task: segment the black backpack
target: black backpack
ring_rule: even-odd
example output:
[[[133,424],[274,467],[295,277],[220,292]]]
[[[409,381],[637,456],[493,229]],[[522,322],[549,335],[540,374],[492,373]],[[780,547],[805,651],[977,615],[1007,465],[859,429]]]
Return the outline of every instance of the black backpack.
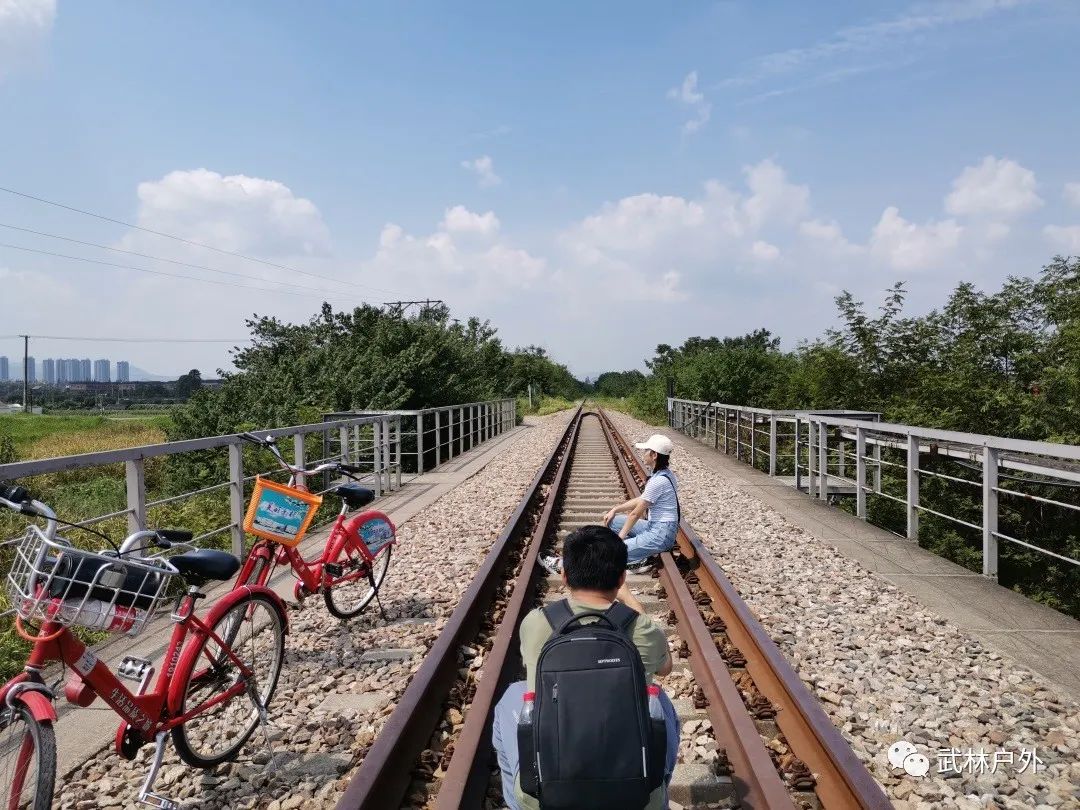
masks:
[[[603,612],[589,612],[575,616],[565,599],[542,610],[554,632],[541,649],[537,664],[533,724],[518,726],[521,790],[539,800],[542,810],[628,810],[646,806],[651,792],[663,783],[667,730],[663,718],[649,719],[647,681],[641,657],[631,638],[631,628],[639,614],[619,601]],[[587,617],[599,617],[594,623],[581,624]]]

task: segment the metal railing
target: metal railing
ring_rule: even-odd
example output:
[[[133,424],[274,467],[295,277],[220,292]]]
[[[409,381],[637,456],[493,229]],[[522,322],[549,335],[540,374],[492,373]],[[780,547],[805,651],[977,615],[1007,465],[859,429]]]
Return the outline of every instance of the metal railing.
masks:
[[[918,541],[920,518],[928,515],[981,538],[982,574],[996,579],[1001,540],[1076,566],[1080,560],[1001,530],[1002,498],[1060,509],[1074,516],[1073,527],[1080,525],[1080,446],[1006,438],[880,422],[880,413],[852,411],[782,411],[672,398],[667,403],[670,426],[774,476],[781,475],[811,497],[822,500],[847,496],[855,498],[855,515],[868,520],[868,495],[898,504],[903,508],[904,536]],[[922,500],[929,479],[982,493],[979,514],[959,514],[949,497],[941,497],[930,506]],[[1072,502],[1059,493],[1078,493]]]
[[[243,524],[251,482],[258,476],[269,477],[282,475],[280,467],[269,467],[263,472],[245,474],[244,453],[245,442],[236,434],[219,436],[0,465],[0,481],[19,481],[35,492],[36,477],[123,464],[125,507],[108,513],[79,519],[77,526],[89,527],[111,519],[126,518],[128,533],[148,528],[148,514],[154,509],[187,501],[195,497],[227,490],[229,522],[200,532],[194,540],[199,541],[229,532],[233,553],[242,554],[244,546]],[[393,415],[353,417],[349,419],[257,431],[258,435],[292,439],[294,464],[309,464],[334,459],[370,468],[360,477],[365,481],[376,484],[395,471],[395,453],[387,451],[379,453],[380,441],[389,449],[396,441],[391,436],[401,431]],[[160,459],[176,460],[185,456],[208,472],[228,465],[225,479],[190,490],[149,499],[147,484],[147,463]],[[336,450],[326,451],[320,459],[309,458],[307,437],[311,435],[365,430],[369,441],[363,444],[340,441]],[[225,457],[212,451],[224,451]]]
[[[34,492],[52,489],[50,479],[77,476],[84,470],[93,481],[123,479],[123,503],[112,501],[116,507],[104,514],[69,516],[79,527],[91,527],[112,520],[125,520],[127,533],[167,525],[158,518],[168,513],[174,522],[186,518],[182,510],[189,506],[200,515],[199,523],[220,521],[217,525],[201,526],[196,543],[228,533],[233,553],[244,554],[243,524],[251,489],[256,476],[281,478],[285,473],[260,451],[235,435],[219,436],[0,465],[0,481],[19,482]],[[454,422],[460,428],[454,432],[458,452],[448,451],[448,459],[513,426],[516,416],[513,399],[424,410],[342,414],[318,423],[255,431],[258,435],[292,440],[292,462],[309,466],[334,459],[362,467],[359,480],[380,495],[402,486],[403,460],[413,438],[423,441],[424,430],[416,431],[416,423],[424,425],[430,414],[457,410],[466,418]],[[165,479],[189,462],[195,473],[178,475],[181,481],[200,480],[201,486],[181,491],[147,486],[148,463],[154,479]],[[248,462],[268,464],[263,472],[245,469],[245,447]],[[334,484],[327,475],[315,491],[322,495]],[[421,447],[416,460],[423,461],[426,453]],[[435,458],[442,458],[442,449],[435,449]],[[410,464],[408,472],[417,473],[416,467]],[[191,505],[199,497],[204,503]]]
[[[359,414],[395,416],[402,426],[399,447],[400,455],[398,461],[406,473],[417,475],[436,468],[478,445],[505,432],[516,425],[517,404],[515,399],[504,399],[412,410],[338,412],[324,415],[324,419],[338,419]]]

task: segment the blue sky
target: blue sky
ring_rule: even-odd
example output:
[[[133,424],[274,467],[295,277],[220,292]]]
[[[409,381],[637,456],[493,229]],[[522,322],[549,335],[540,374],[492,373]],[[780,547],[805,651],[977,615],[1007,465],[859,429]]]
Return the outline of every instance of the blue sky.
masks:
[[[1080,253],[1080,154],[1076,149],[1080,6],[1068,0],[942,0],[938,2],[606,3],[533,5],[498,3],[161,3],[0,0],[0,185],[274,263],[269,267],[0,193],[0,222],[246,276],[241,278],[0,228],[0,242],[186,275],[182,280],[0,248],[1,334],[243,338],[243,318],[256,312],[303,320],[328,288],[337,304],[431,296],[447,299],[456,315],[490,317],[509,344],[543,344],[580,375],[641,365],[657,343],[769,327],[791,346],[834,322],[833,295],[845,287],[875,303],[893,280],[906,279],[916,312],[935,306],[960,279],[991,289],[1010,273],[1033,273],[1055,253]],[[127,356],[139,366],[163,373],[228,365],[224,344],[81,345],[41,340],[34,355]],[[16,355],[18,343],[0,338],[0,354]],[[209,278],[259,290],[190,281]]]

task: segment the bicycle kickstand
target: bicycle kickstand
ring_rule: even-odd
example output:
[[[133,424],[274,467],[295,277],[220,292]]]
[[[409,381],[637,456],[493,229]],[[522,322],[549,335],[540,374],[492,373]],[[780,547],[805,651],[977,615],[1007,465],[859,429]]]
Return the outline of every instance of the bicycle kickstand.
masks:
[[[259,724],[262,731],[269,758],[266,764],[266,769],[271,770],[274,766],[276,757],[270,737],[269,732],[269,728],[268,713],[265,706],[258,701],[257,694],[252,693],[249,689],[249,695],[256,707],[259,717]]]
[[[380,611],[381,617],[384,621],[388,621],[388,617],[380,599],[379,592],[379,586],[375,581],[373,572],[369,567],[368,576],[369,581],[374,591],[374,596]]]
[[[155,740],[155,750],[149,771],[137,798],[140,804],[164,810],[180,810],[180,805],[168,799],[153,792],[153,785],[161,765],[165,749],[168,733],[163,731],[157,734]]]

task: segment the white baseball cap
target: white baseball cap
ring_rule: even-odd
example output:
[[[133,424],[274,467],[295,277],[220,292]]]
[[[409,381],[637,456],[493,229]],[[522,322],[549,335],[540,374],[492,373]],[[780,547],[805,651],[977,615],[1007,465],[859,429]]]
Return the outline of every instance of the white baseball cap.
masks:
[[[652,434],[646,441],[634,444],[637,449],[646,449],[654,451],[658,454],[668,456],[672,453],[674,446],[671,440],[667,437],[661,434]]]

